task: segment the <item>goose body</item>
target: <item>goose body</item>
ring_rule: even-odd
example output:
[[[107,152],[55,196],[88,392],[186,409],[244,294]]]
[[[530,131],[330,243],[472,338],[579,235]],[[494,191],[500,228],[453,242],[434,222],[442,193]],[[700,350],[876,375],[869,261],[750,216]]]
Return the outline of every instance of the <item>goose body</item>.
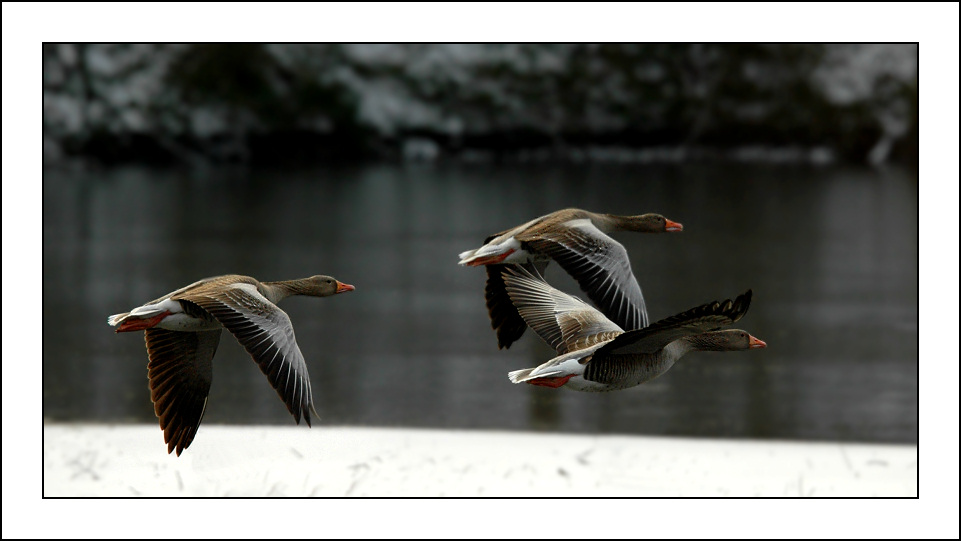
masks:
[[[683,231],[683,226],[658,214],[646,214],[635,216],[620,216],[570,208],[554,212],[505,231],[489,236],[481,247],[461,253],[459,264],[465,266],[485,266],[488,274],[485,296],[492,326],[497,334],[499,348],[507,348],[524,333],[526,325],[507,295],[504,285],[504,271],[511,266],[520,266],[532,273],[542,274],[551,260],[555,261],[578,282],[581,287],[606,316],[623,329],[632,330],[647,326],[648,318],[643,296],[633,272],[624,246],[607,234],[616,231],[665,232]]]
[[[322,297],[353,290],[353,286],[342,283],[331,277],[319,275],[303,279],[272,282],[261,282],[249,276],[227,275],[201,280],[126,312],[110,316],[107,321],[118,332],[144,331],[149,360],[148,375],[152,401],[170,453],[175,449],[178,456],[193,441],[204,413],[212,377],[212,360],[224,328],[231,332],[257,363],[299,424],[301,415],[310,426],[310,411],[314,410],[310,381],[303,355],[296,342],[293,327],[287,314],[276,305],[281,300],[293,294]]]
[[[739,320],[746,312],[750,304],[752,294],[751,289],[734,300],[708,303],[656,322],[642,329],[625,331],[594,308],[579,299],[558,290],[521,268],[512,268],[505,271],[505,288],[523,320],[543,339],[557,351],[558,356],[534,368],[509,372],[509,378],[513,382],[584,391],[609,391],[629,388],[651,380],[669,370],[682,356],[691,351],[732,351],[767,347],[764,342],[739,329],[717,330]]]

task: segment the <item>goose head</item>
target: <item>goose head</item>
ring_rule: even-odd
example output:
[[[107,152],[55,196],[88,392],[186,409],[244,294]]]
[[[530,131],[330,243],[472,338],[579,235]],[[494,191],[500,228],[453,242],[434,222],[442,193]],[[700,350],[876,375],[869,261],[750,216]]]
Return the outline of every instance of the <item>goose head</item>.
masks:
[[[687,337],[686,340],[692,345],[694,349],[702,351],[739,351],[751,349],[764,348],[768,345],[765,342],[740,329],[727,329],[729,330],[716,331],[704,333]]]
[[[623,230],[652,233],[675,232],[679,232],[683,231],[683,224],[673,221],[657,213],[646,213],[648,214],[620,217],[619,221],[618,228]]]
[[[312,296],[318,296],[322,297],[355,290],[354,286],[349,284],[343,283],[330,276],[324,275],[315,275],[305,280],[305,286]]]

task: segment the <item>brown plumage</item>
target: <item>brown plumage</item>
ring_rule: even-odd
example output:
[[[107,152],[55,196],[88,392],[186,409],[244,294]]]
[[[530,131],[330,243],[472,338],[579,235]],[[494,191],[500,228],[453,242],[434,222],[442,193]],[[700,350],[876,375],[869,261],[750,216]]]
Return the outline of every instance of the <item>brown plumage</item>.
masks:
[[[597,213],[573,208],[558,211],[488,237],[480,248],[460,253],[460,264],[467,266],[486,265],[488,275],[485,298],[492,325],[497,335],[499,348],[507,348],[522,335],[526,327],[510,300],[504,288],[503,273],[506,267],[519,265],[529,272],[542,273],[550,261],[554,260],[572,276],[603,313],[623,329],[631,330],[647,326],[648,320],[643,295],[632,270],[626,251],[622,245],[606,234],[614,231],[663,232],[683,231],[683,226],[658,214],[627,216]]]
[[[507,269],[504,276],[506,290],[524,321],[543,339],[557,351],[558,356],[535,368],[513,371],[509,375],[512,382],[573,389],[583,391],[611,391],[636,386],[663,374],[679,359],[689,351],[733,351],[767,347],[764,342],[739,329],[717,330],[740,320],[750,306],[752,291],[748,291],[733,300],[708,303],[656,322],[645,328],[626,332],[595,309],[577,298],[553,288],[540,277],[532,275],[523,269]]]
[[[288,296],[301,295],[322,297],[353,290],[353,286],[341,283],[332,277],[319,275],[304,279],[262,283],[248,276],[226,275],[201,280],[148,303],[129,312],[111,316],[108,321],[119,332],[144,330],[148,357],[148,376],[152,402],[170,452],[176,451],[178,456],[193,440],[203,416],[212,379],[212,362],[223,327],[232,333],[254,359],[299,425],[302,416],[310,426],[310,410],[315,412],[307,367],[296,340],[290,318],[275,304]]]

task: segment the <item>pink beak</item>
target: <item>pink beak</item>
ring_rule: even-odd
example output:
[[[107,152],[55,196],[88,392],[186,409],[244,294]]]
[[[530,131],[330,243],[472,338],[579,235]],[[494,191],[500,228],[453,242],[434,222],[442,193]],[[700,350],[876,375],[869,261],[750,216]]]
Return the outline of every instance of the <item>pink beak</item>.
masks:
[[[750,336],[749,348],[753,349],[758,348],[766,348],[767,344],[763,341],[753,336]]]
[[[665,224],[665,230],[668,232],[679,232],[683,231],[683,225],[680,223],[665,218],[666,223]]]
[[[337,286],[336,293],[339,293],[351,291],[355,290],[355,287],[353,285],[342,283],[338,281]]]

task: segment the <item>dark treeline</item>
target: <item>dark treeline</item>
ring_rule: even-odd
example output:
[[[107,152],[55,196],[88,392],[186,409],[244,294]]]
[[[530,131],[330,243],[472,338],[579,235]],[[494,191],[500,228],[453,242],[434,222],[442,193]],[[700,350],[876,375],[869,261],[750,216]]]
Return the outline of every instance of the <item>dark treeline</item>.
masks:
[[[45,161],[72,156],[91,158],[107,164],[126,162],[169,164],[199,161],[261,165],[383,158],[542,159],[656,160],[661,159],[770,159],[917,164],[918,153],[917,46],[911,45],[612,44],[368,45],[168,44],[44,44],[43,52]]]

